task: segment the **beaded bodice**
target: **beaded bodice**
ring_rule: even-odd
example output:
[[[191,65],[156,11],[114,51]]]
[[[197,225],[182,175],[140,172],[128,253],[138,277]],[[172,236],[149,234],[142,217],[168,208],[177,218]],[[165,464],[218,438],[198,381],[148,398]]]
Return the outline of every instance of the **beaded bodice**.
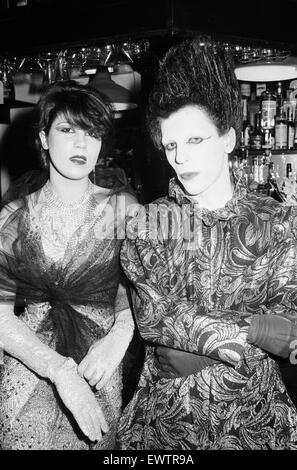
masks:
[[[84,222],[89,218],[91,213],[94,208],[94,201],[92,197],[94,189],[90,180],[86,191],[80,199],[74,203],[65,203],[54,193],[49,182],[44,186],[42,190],[44,194],[44,202],[40,211],[40,218],[41,238],[43,249],[46,255],[57,262],[64,256],[66,248],[74,237],[74,235],[84,236]]]

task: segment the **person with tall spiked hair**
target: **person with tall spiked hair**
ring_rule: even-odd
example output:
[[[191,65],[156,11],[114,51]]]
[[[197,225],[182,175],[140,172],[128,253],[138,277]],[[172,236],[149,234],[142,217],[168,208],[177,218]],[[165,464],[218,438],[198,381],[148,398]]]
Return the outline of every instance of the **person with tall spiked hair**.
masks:
[[[195,37],[173,46],[163,58],[148,104],[147,122],[153,141],[165,155],[176,176],[169,182],[169,194],[143,207],[136,218],[129,224],[127,236],[121,251],[122,266],[133,284],[135,313],[140,334],[147,342],[145,362],[136,392],[121,418],[118,436],[120,448],[128,450],[182,450],[297,449],[297,411],[284,386],[276,358],[289,358],[296,361],[297,262],[296,213],[295,208],[284,206],[272,198],[247,191],[244,172],[231,177],[228,158],[238,143],[242,124],[239,86],[235,76],[232,58],[224,47]]]

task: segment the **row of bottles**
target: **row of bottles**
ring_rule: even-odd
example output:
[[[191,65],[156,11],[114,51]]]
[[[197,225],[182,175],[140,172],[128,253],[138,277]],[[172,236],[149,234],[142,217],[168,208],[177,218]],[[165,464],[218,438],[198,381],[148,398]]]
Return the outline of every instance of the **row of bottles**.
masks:
[[[297,80],[293,80],[288,84],[281,82],[273,83],[269,85],[262,84],[241,83],[241,92],[243,123],[243,129],[241,137],[241,147],[253,150],[270,150],[297,149],[297,114],[296,112]]]
[[[244,153],[237,153],[230,162],[230,167],[235,170],[239,166],[244,169],[248,185],[250,189],[272,197],[281,202],[285,201],[290,197],[289,193],[293,191],[297,199],[297,161],[287,161],[284,153],[280,158],[276,158],[267,150],[260,152],[256,155],[250,154],[247,148]]]

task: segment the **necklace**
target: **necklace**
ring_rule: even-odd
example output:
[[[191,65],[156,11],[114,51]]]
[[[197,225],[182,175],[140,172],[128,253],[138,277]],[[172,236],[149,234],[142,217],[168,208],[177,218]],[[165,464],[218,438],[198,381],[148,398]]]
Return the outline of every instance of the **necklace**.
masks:
[[[94,191],[92,183],[88,180],[88,186],[85,192],[79,200],[71,203],[66,203],[59,198],[54,192],[49,181],[43,188],[45,198],[45,202],[40,213],[40,220],[42,235],[42,241],[44,250],[50,257],[56,261],[62,258],[67,247],[71,245],[75,246],[77,237],[81,237],[85,235],[84,233],[87,228],[86,222],[90,215],[94,209],[94,199],[92,196]]]
[[[44,193],[46,197],[47,203],[48,205],[57,207],[60,209],[66,209],[70,210],[73,209],[75,210],[81,207],[86,203],[90,196],[93,192],[93,186],[90,180],[88,180],[88,184],[86,190],[79,200],[72,202],[67,203],[60,199],[58,195],[53,191],[52,184],[48,180],[43,189]]]

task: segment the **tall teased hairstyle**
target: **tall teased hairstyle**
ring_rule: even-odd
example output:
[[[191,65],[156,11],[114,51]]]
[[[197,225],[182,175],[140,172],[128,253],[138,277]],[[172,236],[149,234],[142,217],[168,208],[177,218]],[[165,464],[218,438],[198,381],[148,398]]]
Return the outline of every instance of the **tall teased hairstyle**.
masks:
[[[102,144],[101,153],[103,153],[108,140],[113,137],[114,124],[111,106],[106,98],[97,90],[89,86],[79,84],[73,80],[68,80],[50,84],[43,93],[36,107],[37,116],[36,137],[36,144],[39,151],[43,168],[48,170],[49,164],[49,156],[48,151],[44,150],[40,142],[39,133],[43,130],[47,135],[53,122],[58,115],[63,115],[67,122],[82,129],[91,131],[98,137],[102,138]]]
[[[237,144],[239,144],[242,123],[242,117],[239,85],[234,72],[233,58],[224,48],[210,42],[204,41],[202,37],[183,41],[169,49],[162,60],[157,75],[155,84],[150,94],[147,110],[147,127],[156,146],[161,149],[160,119],[169,117],[172,113],[187,105],[195,105],[206,112],[216,126],[220,136],[232,127],[236,130]]]

